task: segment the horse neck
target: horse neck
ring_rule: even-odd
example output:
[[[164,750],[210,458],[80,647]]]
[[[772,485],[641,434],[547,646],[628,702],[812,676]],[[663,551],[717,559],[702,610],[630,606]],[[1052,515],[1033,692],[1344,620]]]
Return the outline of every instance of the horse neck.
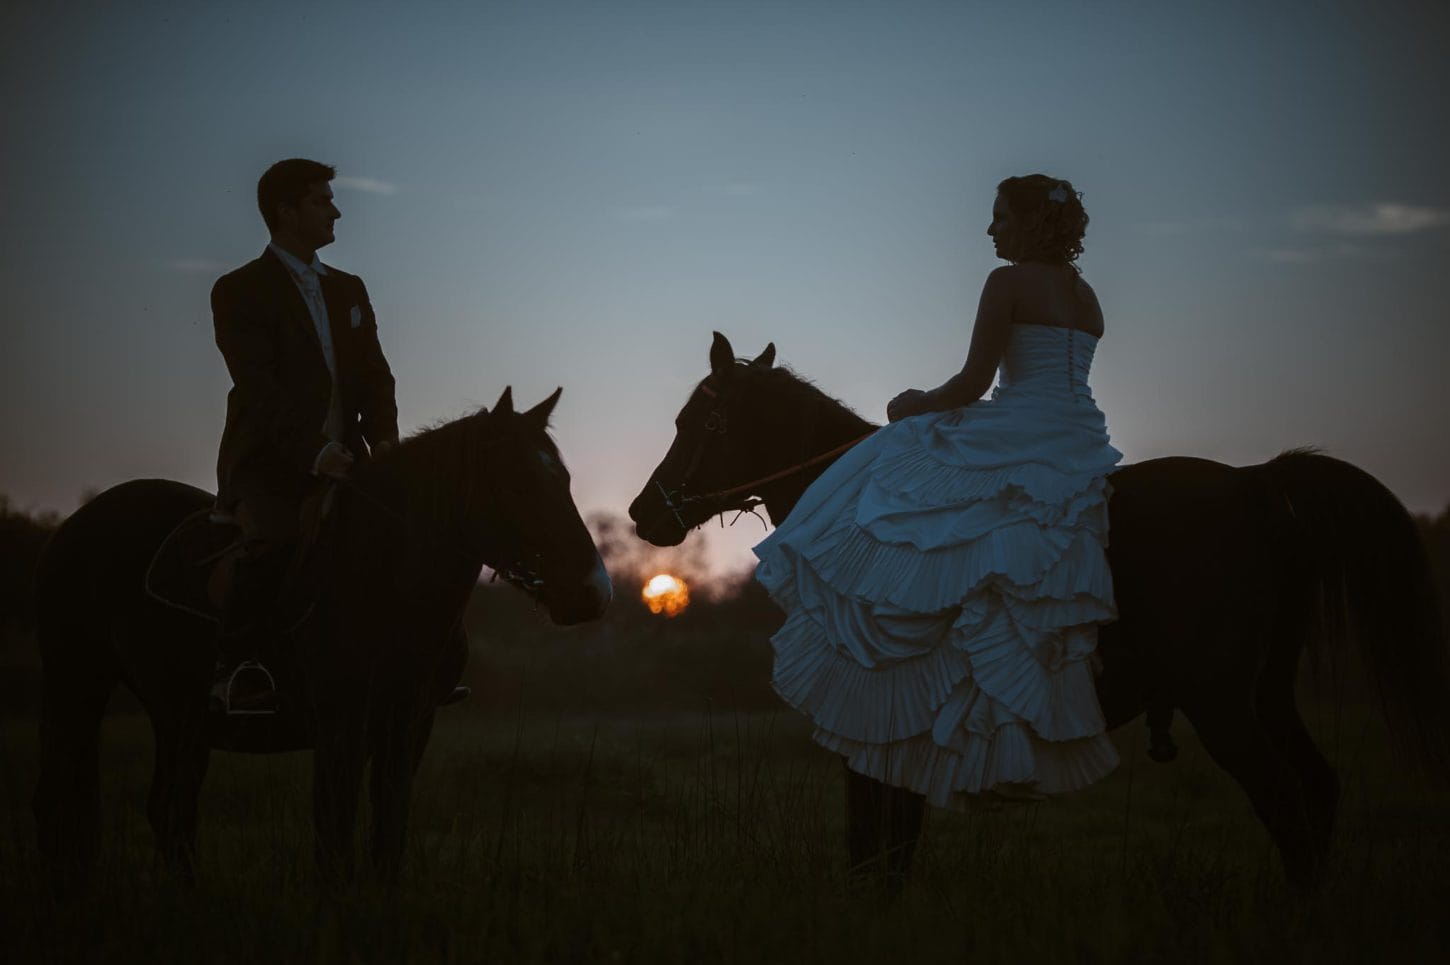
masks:
[[[476,518],[482,501],[471,496],[470,486],[462,484],[481,468],[468,462],[465,439],[452,438],[435,429],[429,436],[411,440],[384,462],[368,466],[356,481],[363,498],[355,500],[354,526],[360,529],[357,545],[388,556],[388,568],[396,575],[395,584],[423,591],[425,596],[452,595],[459,586],[470,588],[482,564],[485,547],[472,545],[484,529]]]
[[[307,623],[308,647],[343,666],[363,659],[404,660],[405,664],[388,664],[431,674],[447,663],[446,649],[458,643],[451,630],[466,608],[480,568],[452,549],[409,505],[409,481],[394,453],[385,463],[360,466],[340,495],[334,527],[325,547],[319,603],[322,611],[336,616]],[[406,669],[398,680],[411,680]],[[340,634],[339,625],[350,629]]]
[[[799,396],[795,401],[781,400],[776,411],[794,415],[773,438],[766,461],[777,469],[800,465],[866,434],[877,427],[838,402],[802,384],[794,384]],[[772,521],[777,524],[786,518],[809,486],[841,455],[812,463],[785,477],[760,487],[759,494]]]

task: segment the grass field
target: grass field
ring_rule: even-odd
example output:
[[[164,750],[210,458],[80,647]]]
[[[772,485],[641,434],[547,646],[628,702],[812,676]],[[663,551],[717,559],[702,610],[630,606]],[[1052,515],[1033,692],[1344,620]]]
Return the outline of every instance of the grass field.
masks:
[[[187,887],[155,864],[143,811],[152,750],[147,722],[120,700],[103,728],[104,852],[91,894],[60,906],[41,887],[28,801],[36,773],[34,715],[20,712],[0,721],[0,906],[9,961],[414,961],[800,962],[1437,961],[1450,954],[1450,797],[1418,786],[1391,765],[1375,718],[1363,711],[1317,709],[1310,721],[1346,781],[1333,871],[1321,896],[1291,901],[1265,834],[1231,781],[1208,762],[1185,722],[1176,724],[1181,759],[1166,767],[1147,760],[1141,722],[1117,733],[1125,763],[1109,780],[1075,796],[1041,804],[932,815],[914,882],[894,903],[848,891],[844,878],[842,781],[839,761],[812,744],[802,719],[763,696],[764,676],[748,694],[720,684],[769,672],[759,628],[715,626],[702,617],[693,621],[618,621],[572,635],[522,621],[507,623],[505,639],[479,640],[470,672],[477,698],[443,712],[418,780],[404,882],[392,891],[362,879],[343,895],[321,896],[312,872],[307,754],[263,758],[215,754],[203,797],[197,886]]]

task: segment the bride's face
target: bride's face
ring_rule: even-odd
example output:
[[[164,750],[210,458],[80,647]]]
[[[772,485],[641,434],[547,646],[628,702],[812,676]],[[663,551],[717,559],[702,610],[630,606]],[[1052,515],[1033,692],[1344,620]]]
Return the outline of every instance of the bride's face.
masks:
[[[1010,209],[1005,198],[999,193],[996,198],[992,211],[993,219],[988,228],[988,234],[993,240],[997,256],[1012,261],[1010,253],[1014,245],[1017,219]]]

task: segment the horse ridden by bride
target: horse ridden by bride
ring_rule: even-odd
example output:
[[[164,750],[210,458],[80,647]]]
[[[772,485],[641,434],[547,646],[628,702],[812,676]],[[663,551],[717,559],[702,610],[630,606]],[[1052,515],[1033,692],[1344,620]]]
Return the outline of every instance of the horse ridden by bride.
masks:
[[[774,362],[774,346],[747,362],[716,332],[710,370],[676,418],[676,439],[629,509],[642,539],[669,546],[716,513],[763,503],[778,528],[757,547],[757,577],[788,615],[773,642],[776,693],[811,719],[815,740],[846,763],[850,865],[859,870],[874,862],[897,880],[908,870],[927,804],[954,808],[982,796],[1035,798],[1079,789],[1109,773],[1119,760],[1106,732],[1148,711],[1156,758],[1171,757],[1166,719],[1181,707],[1214,759],[1243,786],[1297,884],[1313,883],[1326,856],[1339,794],[1337,776],[1309,737],[1295,704],[1298,659],[1352,636],[1383,696],[1393,735],[1441,776],[1450,774],[1450,697],[1438,605],[1413,520],[1381,483],[1347,463],[1303,450],[1243,469],[1183,456],[1121,467],[1086,379],[1105,327],[1096,297],[1074,269],[1087,219],[1069,184],[1035,174],[1002,182],[989,231],[1009,266],[992,272],[984,289],[967,360],[961,372],[934,390],[902,392],[888,406],[889,425],[879,429]]]

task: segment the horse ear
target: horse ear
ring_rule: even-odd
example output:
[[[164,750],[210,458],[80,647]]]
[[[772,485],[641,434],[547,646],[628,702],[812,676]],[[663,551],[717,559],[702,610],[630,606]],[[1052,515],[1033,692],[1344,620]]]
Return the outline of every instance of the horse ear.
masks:
[[[728,339],[719,332],[715,330],[709,356],[713,374],[720,374],[733,368],[735,360],[734,351]]]
[[[562,393],[562,387],[559,387],[547,398],[526,412],[524,417],[536,423],[540,428],[547,427],[550,416]]]
[[[752,367],[763,368],[770,368],[773,364],[776,352],[773,342],[770,342],[759,356],[758,356],[750,363]]]
[[[514,412],[511,385],[505,388],[499,399],[492,410],[497,414],[510,414]]]

